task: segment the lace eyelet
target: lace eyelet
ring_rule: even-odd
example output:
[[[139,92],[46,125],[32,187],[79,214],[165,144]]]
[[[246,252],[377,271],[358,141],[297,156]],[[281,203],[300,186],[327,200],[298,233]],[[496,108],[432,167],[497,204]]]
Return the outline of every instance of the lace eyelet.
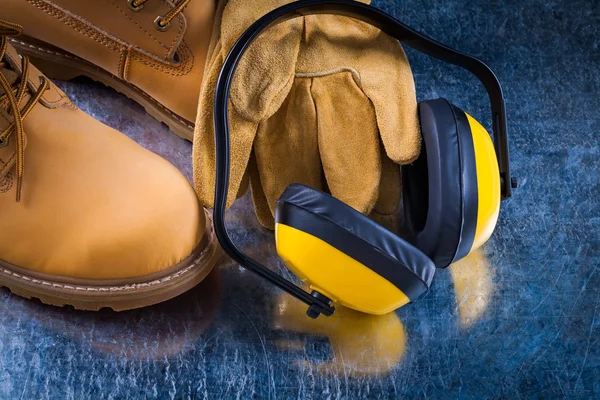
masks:
[[[163,32],[168,30],[169,29],[171,25],[170,22],[164,25],[160,24],[163,19],[163,17],[162,16],[158,16],[154,21],[155,28],[159,31]]]
[[[6,147],[8,145],[9,141],[9,139],[7,138],[3,140],[0,140],[0,148]]]
[[[138,6],[137,6],[134,4],[135,0],[128,0],[128,5],[131,10],[135,12],[138,12],[143,9],[144,5],[143,4]]]

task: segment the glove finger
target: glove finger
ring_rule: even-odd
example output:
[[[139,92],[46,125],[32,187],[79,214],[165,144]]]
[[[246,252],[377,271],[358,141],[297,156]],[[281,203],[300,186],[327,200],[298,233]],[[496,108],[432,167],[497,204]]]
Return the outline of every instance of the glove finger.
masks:
[[[342,72],[313,79],[311,92],[315,101],[317,113],[319,150],[327,183],[333,196],[343,201],[359,211],[366,214],[372,210],[378,195],[381,174],[380,143],[372,104],[359,88],[350,72]]]
[[[271,230],[274,230],[274,217],[269,207],[264,191],[260,177],[259,171],[256,162],[256,158],[254,152],[253,152],[248,165],[248,173],[250,182],[252,198],[256,216],[259,223],[264,227]]]
[[[248,169],[247,169],[242,178],[237,194],[236,199],[239,199],[245,195],[249,188],[249,174]]]
[[[310,91],[311,79],[297,79],[280,109],[270,118],[260,123],[254,146],[259,173],[268,205],[273,216],[275,212],[275,203],[289,184],[301,183],[321,190],[322,170],[318,146],[316,112]]]
[[[210,64],[215,56],[215,51],[218,47],[220,50],[221,28],[222,18],[224,9],[228,1],[226,0],[222,0],[218,2],[214,17],[210,43],[207,52],[206,61],[207,59],[206,67],[207,71]]]
[[[379,190],[379,194],[373,211],[374,211],[382,215],[390,215],[396,213],[398,209],[401,195],[401,180],[400,167],[385,155],[385,151],[381,148],[381,163],[382,169]]]
[[[223,60],[222,52],[216,47],[217,55],[212,66],[205,75],[199,101],[199,108],[197,116],[193,146],[194,178],[194,183],[199,199],[203,205],[210,208],[214,207],[215,174],[216,168],[213,112],[214,98],[214,89]],[[230,106],[229,115],[230,127],[232,132],[230,140],[230,155],[231,159],[230,168],[229,194],[227,200],[227,207],[231,206],[238,192],[243,178],[258,125],[256,122],[244,120]]]
[[[380,33],[381,41],[380,45],[383,53],[387,54],[387,60],[381,59],[382,65],[391,65],[395,67],[385,71],[369,67],[361,75],[362,87],[364,92],[372,102],[374,106],[381,138],[388,156],[393,161],[400,164],[409,164],[415,161],[421,150],[421,137],[414,80],[410,66],[403,50],[399,43],[383,33]]]
[[[256,38],[252,43],[241,59],[231,86],[231,102],[236,109],[246,120],[258,122],[269,117],[280,107],[292,85],[297,57],[303,30],[303,18],[296,18],[273,27]],[[257,2],[249,2],[245,0],[230,0],[224,10],[221,26],[221,40],[223,48],[228,52],[242,33],[255,21],[263,15],[279,6],[291,2],[287,0],[264,0]]]
[[[293,83],[295,68],[295,60],[298,54],[301,38],[302,26],[299,21],[293,20],[283,26],[278,26],[273,30],[269,30],[267,34],[256,39],[241,59],[231,86],[231,100],[233,105],[242,116],[249,120],[260,121],[268,118],[279,108],[286,97]]]
[[[217,64],[222,64],[223,60],[221,53],[220,43],[218,40],[215,44],[215,58],[207,61],[207,66],[203,80],[199,100],[194,132],[193,149],[192,153],[193,161],[193,177],[195,189],[200,201],[205,207],[214,208],[215,168],[215,151],[213,117],[213,107],[210,105],[214,103],[214,88],[218,77]]]
[[[275,36],[268,35],[259,39],[254,51],[250,51],[250,57],[242,61],[233,85],[229,113],[231,133],[231,165],[229,191],[227,202],[228,207],[232,204],[240,188],[240,184],[246,168],[258,123],[266,114],[265,108],[277,109],[291,86],[295,62],[294,58],[298,50],[301,30],[301,22],[295,21],[300,31],[291,29],[285,34],[285,27],[274,29]],[[249,24],[262,15],[260,8],[269,6],[268,2],[259,2],[257,7],[242,0],[231,0],[221,4],[222,12],[218,34],[213,34],[214,47],[208,60],[199,101],[196,124],[193,155],[194,159],[194,181],[197,193],[202,203],[208,207],[214,207],[215,167],[215,155],[213,117],[214,90],[226,54],[237,38]],[[288,64],[274,65],[270,60],[277,61],[278,57],[267,57],[271,54],[276,54],[280,57],[289,56]],[[279,42],[270,40],[278,34],[290,40]],[[268,71],[272,71],[273,75],[269,76]],[[267,62],[261,64],[255,60]]]
[[[397,163],[406,164],[413,162],[419,154],[421,139],[418,117],[415,87],[412,72],[405,54],[399,42],[376,28],[362,22],[339,16],[328,15],[306,16],[305,37],[297,64],[297,71],[302,72],[330,71],[342,67],[355,70],[360,79],[360,87],[373,104],[381,137],[388,157]]]
[[[399,225],[399,216],[398,209],[400,204],[401,194],[401,175],[399,166],[386,156],[384,148],[381,148],[381,158],[382,168],[378,198],[370,215],[371,218],[391,231],[397,232]]]
[[[228,50],[232,48],[234,44],[243,33],[255,22],[261,17],[273,10],[283,5],[293,2],[295,0],[262,0],[258,1],[238,0],[226,0],[222,16],[222,23],[220,24],[221,34],[224,48]],[[279,25],[286,25],[284,23]]]

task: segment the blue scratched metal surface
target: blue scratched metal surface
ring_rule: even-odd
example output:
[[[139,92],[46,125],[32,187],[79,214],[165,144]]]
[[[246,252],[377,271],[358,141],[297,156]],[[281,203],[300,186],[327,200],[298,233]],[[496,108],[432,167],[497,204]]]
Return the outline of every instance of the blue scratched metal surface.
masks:
[[[340,309],[333,318],[310,321],[303,316],[304,307],[235,265],[224,265],[197,288],[168,303],[138,311],[88,313],[50,307],[0,291],[0,397],[5,398],[319,398],[600,398],[600,271],[600,134],[600,4],[596,1],[480,0],[465,2],[380,0],[375,4],[437,39],[486,61],[496,72],[504,86],[508,106],[513,169],[522,183],[511,200],[503,204],[498,228],[484,249],[437,275],[431,291],[420,300],[384,317],[372,317]],[[144,113],[141,108],[118,94],[86,80],[60,84],[83,109],[169,159],[190,176],[190,147]],[[469,74],[408,50],[420,99],[444,96],[489,125],[483,88]],[[277,267],[271,234],[258,228],[246,198],[228,216],[237,241],[251,253]]]

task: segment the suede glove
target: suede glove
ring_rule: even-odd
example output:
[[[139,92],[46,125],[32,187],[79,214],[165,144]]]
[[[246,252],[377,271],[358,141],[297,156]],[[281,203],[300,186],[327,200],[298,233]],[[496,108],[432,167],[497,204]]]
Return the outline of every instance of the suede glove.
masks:
[[[247,189],[245,177],[249,177],[257,217],[263,226],[272,227],[275,202],[290,183],[302,183],[326,191],[363,213],[367,214],[373,211],[381,217],[394,213],[399,203],[400,181],[398,164],[411,163],[420,153],[420,139],[414,83],[409,64],[399,43],[377,29],[352,19],[330,15],[316,15],[294,19],[278,25],[261,34],[250,47],[241,61],[232,85],[229,115],[231,128],[231,167],[228,206]],[[199,197],[205,206],[213,207],[215,159],[213,117],[214,88],[225,57],[237,39],[255,20],[289,0],[264,0],[257,2],[230,0],[220,4],[208,56],[206,72],[201,93],[194,142],[194,180]]]

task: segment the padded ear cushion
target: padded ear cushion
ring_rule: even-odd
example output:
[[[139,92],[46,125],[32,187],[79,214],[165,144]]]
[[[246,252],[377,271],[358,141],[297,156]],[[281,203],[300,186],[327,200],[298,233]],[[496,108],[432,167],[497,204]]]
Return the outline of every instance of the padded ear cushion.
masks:
[[[413,164],[402,167],[404,218],[403,233],[407,240],[431,258],[437,267],[444,268],[453,262],[467,255],[472,248],[477,224],[478,202],[477,174],[472,133],[466,114],[443,98],[419,103],[419,110],[423,143],[422,151],[419,157]]]
[[[287,188],[277,202],[275,220],[277,224],[287,225],[316,237],[329,244],[370,269],[397,287],[412,301],[418,297],[429,288],[435,272],[435,267],[429,258],[419,250],[407,242],[334,197],[310,187],[294,183]],[[365,288],[365,290],[377,290],[374,288]]]

